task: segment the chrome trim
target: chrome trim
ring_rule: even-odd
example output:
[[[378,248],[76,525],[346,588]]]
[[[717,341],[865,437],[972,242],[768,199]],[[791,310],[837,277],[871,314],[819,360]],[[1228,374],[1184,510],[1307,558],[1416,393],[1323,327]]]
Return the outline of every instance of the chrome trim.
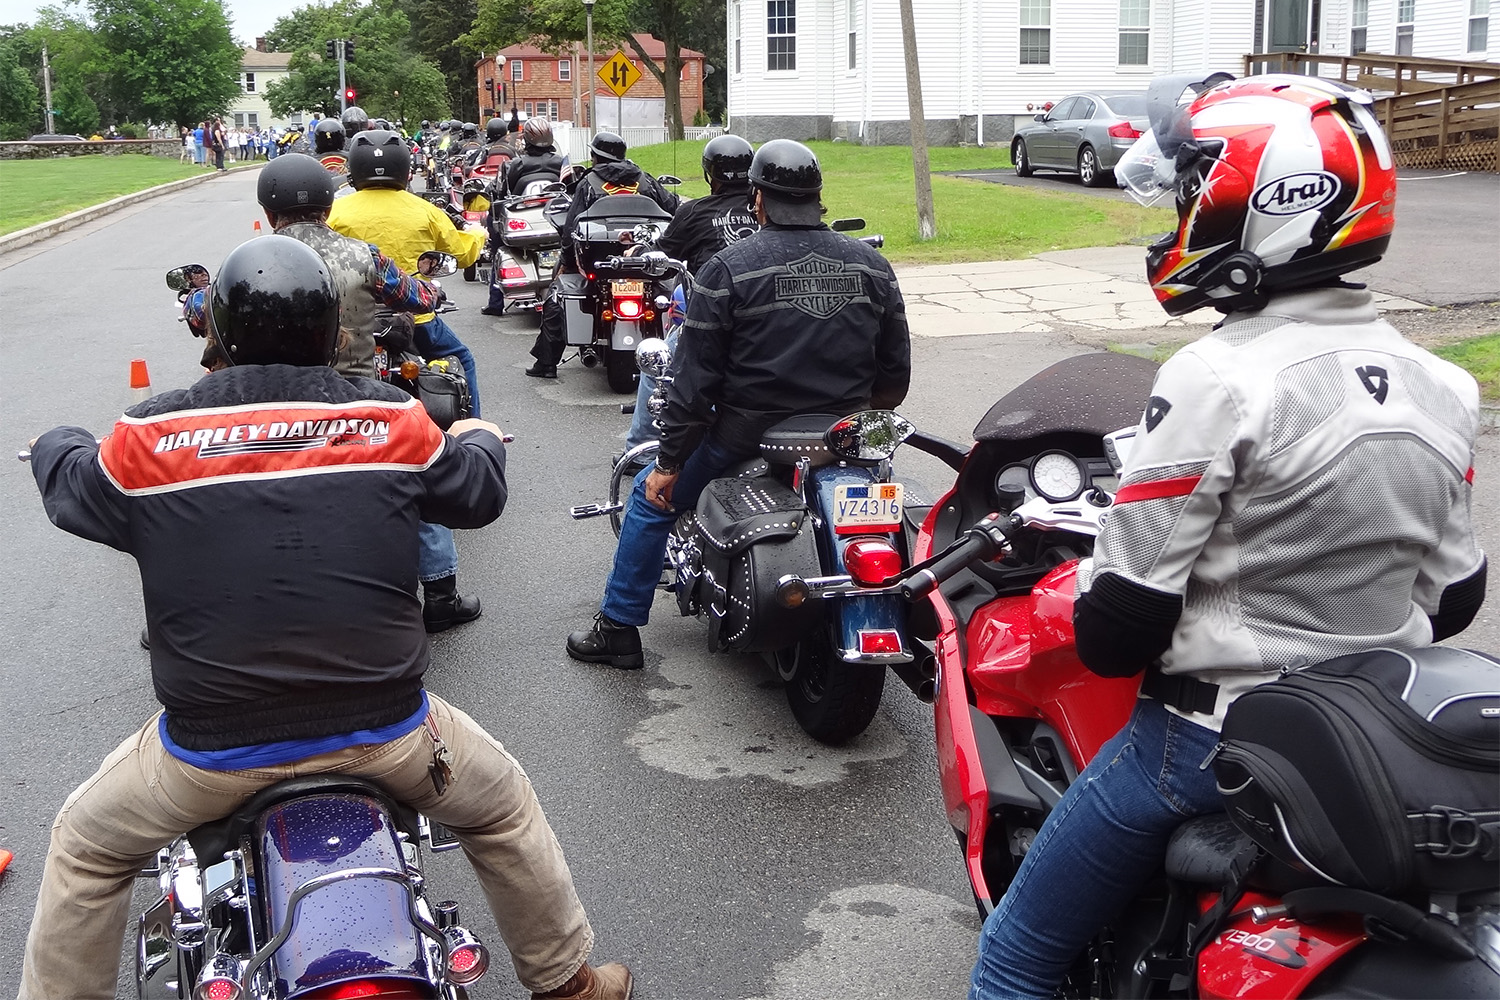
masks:
[[[854,664],[886,665],[912,662],[913,658],[910,653],[904,650],[900,653],[863,654],[852,650],[839,650],[840,658],[843,662]]]
[[[360,878],[375,878],[395,883],[407,892],[408,920],[420,933],[434,941],[442,951],[443,957],[440,980],[448,979],[446,940],[434,925],[418,913],[418,893],[421,882],[405,873],[385,868],[357,867],[317,876],[301,884],[289,896],[287,914],[276,934],[251,959],[241,979],[241,989],[250,990],[255,977],[290,935],[301,903],[305,897],[321,888]]]

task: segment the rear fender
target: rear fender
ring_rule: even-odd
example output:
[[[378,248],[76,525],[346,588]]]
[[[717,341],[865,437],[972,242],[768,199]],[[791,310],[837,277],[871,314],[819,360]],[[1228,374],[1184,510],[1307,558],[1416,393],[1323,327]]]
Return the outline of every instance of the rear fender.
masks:
[[[613,321],[609,336],[611,350],[633,353],[643,336],[640,323],[636,321],[618,320]]]

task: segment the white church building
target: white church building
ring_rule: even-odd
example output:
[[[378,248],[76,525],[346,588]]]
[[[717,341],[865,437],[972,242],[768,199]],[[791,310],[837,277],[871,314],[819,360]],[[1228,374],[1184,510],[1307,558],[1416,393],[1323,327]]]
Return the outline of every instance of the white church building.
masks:
[[[925,114],[931,143],[1007,142],[1017,122],[1074,91],[1144,92],[1153,75],[1209,69],[1241,74],[1245,54],[1292,51],[1344,56],[1363,52],[1477,62],[1500,54],[1500,43],[1490,28],[1491,10],[1500,0],[913,0]],[[898,0],[727,0],[728,113],[732,130],[755,142],[771,138],[839,138],[872,144],[909,142],[909,116]]]

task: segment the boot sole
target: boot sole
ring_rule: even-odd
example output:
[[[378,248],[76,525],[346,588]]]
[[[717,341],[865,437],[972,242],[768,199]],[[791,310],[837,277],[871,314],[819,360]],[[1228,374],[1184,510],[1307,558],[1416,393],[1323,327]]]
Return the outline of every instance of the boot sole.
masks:
[[[566,649],[569,656],[577,661],[593,663],[606,663],[616,668],[630,670],[643,668],[644,664],[643,653],[639,652],[631,654],[587,654],[576,651],[569,645]]]
[[[477,620],[481,615],[477,614],[469,618],[454,618],[437,621],[424,620],[425,631],[429,634],[434,634]]]

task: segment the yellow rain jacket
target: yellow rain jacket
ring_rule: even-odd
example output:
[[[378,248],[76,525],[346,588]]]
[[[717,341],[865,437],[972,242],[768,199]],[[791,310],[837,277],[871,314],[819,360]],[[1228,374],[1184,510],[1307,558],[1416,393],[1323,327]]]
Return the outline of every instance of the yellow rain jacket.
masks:
[[[486,235],[457,229],[443,211],[417,195],[393,188],[368,188],[335,200],[327,225],[340,233],[375,245],[400,268],[410,274],[418,274],[417,259],[422,252],[438,250],[455,255],[460,269],[475,263],[485,243]],[[417,324],[432,321],[433,313],[413,316]]]

